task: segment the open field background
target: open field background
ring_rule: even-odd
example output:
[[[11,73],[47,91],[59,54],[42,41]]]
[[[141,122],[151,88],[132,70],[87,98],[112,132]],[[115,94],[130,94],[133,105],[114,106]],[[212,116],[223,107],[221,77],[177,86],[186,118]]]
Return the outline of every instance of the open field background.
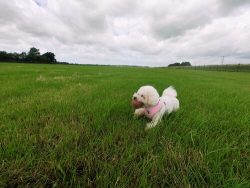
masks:
[[[250,125],[250,73],[204,71],[179,69],[98,66],[56,65],[15,64],[0,63],[0,70],[0,131],[0,187],[28,186],[33,187],[97,187],[224,187],[250,187],[249,147]],[[162,122],[155,128],[148,131],[143,131],[147,120],[143,119],[134,120],[130,100],[133,93],[140,86],[147,84],[154,85],[161,93],[168,85],[173,85],[177,89],[181,107],[177,113],[164,118]]]

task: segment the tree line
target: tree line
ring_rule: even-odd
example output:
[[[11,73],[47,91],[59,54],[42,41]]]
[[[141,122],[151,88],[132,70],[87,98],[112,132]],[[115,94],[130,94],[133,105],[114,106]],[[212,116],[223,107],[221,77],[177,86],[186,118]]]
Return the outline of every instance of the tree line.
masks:
[[[192,66],[190,62],[181,62],[183,63],[175,62],[177,63],[169,64],[168,67],[177,66]]]
[[[25,52],[18,53],[14,52],[15,53],[9,53],[5,51],[0,51],[0,61],[5,62],[22,62],[39,63],[49,63],[53,64],[54,63],[58,63],[55,57],[55,54],[51,52],[47,52],[43,54],[40,53],[39,49],[35,48],[36,47],[31,47],[29,51],[27,53]]]

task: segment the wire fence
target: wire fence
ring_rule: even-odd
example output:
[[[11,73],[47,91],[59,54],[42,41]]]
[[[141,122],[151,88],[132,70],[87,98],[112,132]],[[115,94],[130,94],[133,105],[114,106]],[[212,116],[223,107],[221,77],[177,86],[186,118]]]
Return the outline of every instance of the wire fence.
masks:
[[[219,71],[236,72],[250,72],[250,64],[227,64],[223,65],[206,65],[190,66],[181,66],[171,67],[169,68],[182,69],[191,69],[196,70],[213,71]]]

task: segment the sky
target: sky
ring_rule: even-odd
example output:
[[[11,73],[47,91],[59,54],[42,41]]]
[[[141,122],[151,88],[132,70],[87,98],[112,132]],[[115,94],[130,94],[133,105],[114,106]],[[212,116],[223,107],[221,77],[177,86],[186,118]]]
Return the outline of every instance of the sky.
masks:
[[[221,64],[224,55],[223,64],[250,63],[250,0],[211,0],[207,1],[197,0],[21,0],[0,0],[0,51],[17,52],[27,51],[33,46],[39,49],[41,53],[49,51],[55,53],[57,61],[64,61],[82,64],[109,64],[118,65],[163,66],[177,62],[190,61],[192,65]]]

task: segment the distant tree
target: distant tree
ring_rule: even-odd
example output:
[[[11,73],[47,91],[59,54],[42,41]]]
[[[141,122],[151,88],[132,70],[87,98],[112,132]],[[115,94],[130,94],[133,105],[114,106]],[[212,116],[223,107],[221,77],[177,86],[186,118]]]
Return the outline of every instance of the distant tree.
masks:
[[[19,59],[19,54],[15,52],[14,53],[10,53],[11,59],[11,61],[18,61]]]
[[[27,53],[25,52],[23,52],[19,54],[19,61],[23,62],[26,61],[27,55]]]
[[[167,65],[169,66],[167,67],[178,66],[182,65],[178,62],[175,63]]]
[[[7,52],[5,51],[0,51],[0,61],[9,61],[9,56]]]
[[[175,62],[177,63],[169,64],[168,67],[177,66],[191,66],[191,63],[189,62],[181,62],[183,63]]]
[[[13,61],[17,61],[18,59],[18,53],[8,53],[4,51],[0,51],[0,61],[10,61],[8,62]]]
[[[27,57],[27,60],[31,62],[35,62],[39,61],[40,54],[39,49],[38,49],[34,47],[30,48],[30,52],[29,50]]]
[[[44,61],[51,63],[56,63],[55,54],[51,52],[47,52],[45,53],[41,56],[42,60],[46,60]]]
[[[191,63],[189,62],[182,62],[180,66],[191,66]]]
[[[39,49],[32,47],[29,51],[28,53],[24,52],[20,53],[20,54],[15,52],[13,53],[8,53],[5,51],[0,51],[0,61],[5,62],[23,62],[40,63],[59,63],[55,58],[55,54],[51,52],[47,52],[41,55]],[[68,62],[64,62],[62,63],[66,63]]]

